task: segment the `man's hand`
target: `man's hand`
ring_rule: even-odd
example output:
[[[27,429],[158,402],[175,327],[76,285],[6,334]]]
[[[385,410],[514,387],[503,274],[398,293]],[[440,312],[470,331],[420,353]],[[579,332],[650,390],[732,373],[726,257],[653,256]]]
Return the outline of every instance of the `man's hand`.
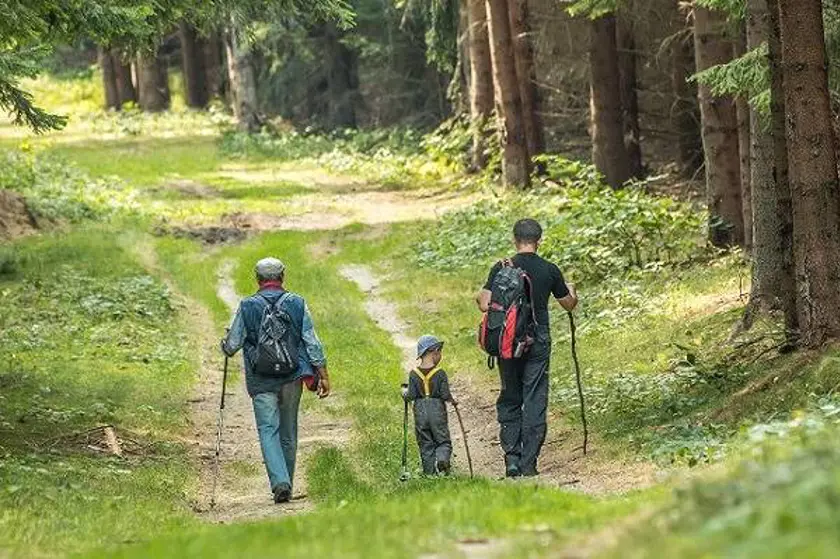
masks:
[[[401,394],[403,399],[406,400],[408,399],[408,384],[403,383],[401,386]]]
[[[567,284],[567,288],[569,293],[565,297],[557,299],[558,303],[567,311],[571,312],[577,306],[578,302],[578,297],[575,285],[573,284]]]
[[[492,296],[492,292],[486,289],[482,289],[476,296],[476,302],[478,307],[480,311],[484,312],[488,311]]]
[[[326,368],[319,368],[318,373],[320,378],[316,394],[321,399],[328,397],[330,395],[331,391],[330,383]]]

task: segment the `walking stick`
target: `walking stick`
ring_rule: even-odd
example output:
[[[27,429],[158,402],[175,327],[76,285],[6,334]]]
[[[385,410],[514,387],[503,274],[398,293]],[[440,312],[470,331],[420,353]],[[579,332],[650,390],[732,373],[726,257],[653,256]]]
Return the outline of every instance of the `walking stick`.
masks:
[[[583,446],[583,453],[585,456],[587,452],[588,436],[588,431],[585,408],[585,403],[580,368],[576,350],[576,328],[573,313],[567,312],[570,324],[571,340],[571,351],[574,364],[578,393],[580,404],[580,412],[584,435]]]
[[[457,418],[459,423],[462,434],[467,457],[470,475],[472,479],[474,477],[472,461],[466,433],[460,412],[458,406],[453,401],[453,407],[456,413]]]
[[[400,476],[400,481],[408,481],[410,476],[407,465],[407,449],[408,441],[407,437],[408,425],[408,408],[409,404],[407,399],[404,399],[403,436],[402,461],[402,468]],[[405,388],[404,384],[403,388]]]
[[[216,505],[216,495],[218,479],[220,474],[220,456],[224,419],[223,414],[225,406],[225,401],[226,383],[228,371],[228,357],[225,355],[223,373],[223,379],[221,396],[219,412],[217,424],[217,433],[214,462],[212,493],[210,506],[212,510]]]

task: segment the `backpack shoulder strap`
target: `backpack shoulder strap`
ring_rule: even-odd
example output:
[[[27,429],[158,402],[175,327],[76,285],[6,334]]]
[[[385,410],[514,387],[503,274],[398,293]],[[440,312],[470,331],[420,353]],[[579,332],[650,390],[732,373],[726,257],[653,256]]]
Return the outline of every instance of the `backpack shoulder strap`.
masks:
[[[282,302],[283,302],[290,296],[290,292],[286,291],[272,303],[271,300],[261,293],[257,294],[266,302],[268,308],[276,308],[280,306]]]

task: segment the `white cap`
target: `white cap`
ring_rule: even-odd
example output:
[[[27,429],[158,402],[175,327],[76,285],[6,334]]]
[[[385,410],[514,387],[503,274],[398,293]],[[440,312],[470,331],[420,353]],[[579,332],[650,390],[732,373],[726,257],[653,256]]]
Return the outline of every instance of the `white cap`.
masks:
[[[268,257],[258,261],[255,267],[255,272],[257,280],[279,280],[283,275],[285,270],[285,266],[283,262],[276,258]]]

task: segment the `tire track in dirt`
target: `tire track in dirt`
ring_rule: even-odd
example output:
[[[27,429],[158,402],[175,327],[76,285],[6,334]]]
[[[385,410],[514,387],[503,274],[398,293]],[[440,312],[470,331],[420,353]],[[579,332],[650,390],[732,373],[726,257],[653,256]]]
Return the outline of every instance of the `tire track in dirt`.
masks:
[[[540,459],[541,474],[538,478],[516,481],[520,483],[533,483],[596,495],[620,493],[649,486],[657,482],[657,470],[649,462],[615,459],[603,455],[598,451],[596,439],[585,457],[579,449],[580,437],[578,431],[565,425],[555,414],[549,413],[549,434]],[[472,374],[459,374],[454,370],[450,375],[453,395],[459,402],[466,429],[476,475],[492,478],[502,478],[504,474],[503,454],[499,444],[495,402],[499,392],[498,383]],[[408,324],[400,318],[397,306],[383,297],[380,278],[364,265],[346,265],[340,271],[342,276],[355,283],[367,298],[365,306],[367,312],[380,328],[390,333],[394,344],[403,351],[405,372],[415,366],[414,343]],[[463,472],[467,471],[462,438],[454,412],[450,406],[450,429],[452,434],[456,467]],[[554,356],[555,370],[564,356]]]

